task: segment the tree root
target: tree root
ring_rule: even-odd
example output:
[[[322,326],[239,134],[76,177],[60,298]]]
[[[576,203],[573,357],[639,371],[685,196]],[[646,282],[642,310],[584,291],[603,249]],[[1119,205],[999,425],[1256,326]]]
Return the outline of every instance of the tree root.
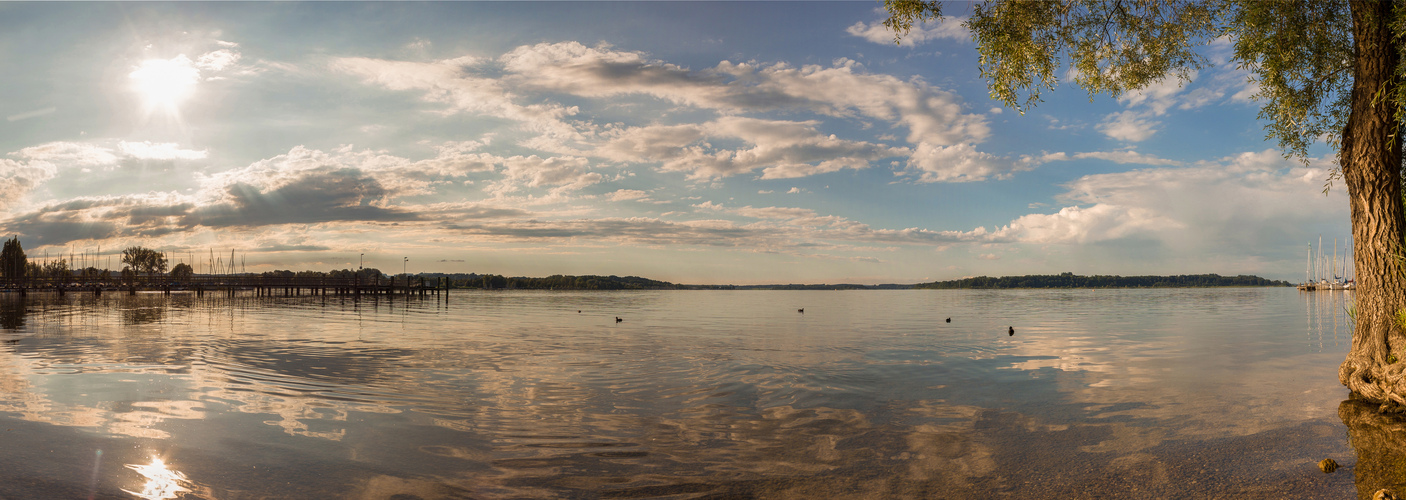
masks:
[[[1406,412],[1406,363],[1397,363],[1365,366],[1357,360],[1349,358],[1340,366],[1339,375],[1340,381],[1351,390],[1353,397],[1359,400],[1380,405],[1378,409],[1379,413],[1399,413]]]

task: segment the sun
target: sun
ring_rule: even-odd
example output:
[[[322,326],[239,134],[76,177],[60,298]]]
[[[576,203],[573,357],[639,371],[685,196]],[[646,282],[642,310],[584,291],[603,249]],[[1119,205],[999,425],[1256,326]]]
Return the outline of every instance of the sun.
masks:
[[[129,75],[132,90],[139,94],[143,100],[147,113],[160,109],[170,114],[175,114],[180,104],[192,96],[200,76],[199,71],[186,56],[180,55],[171,59],[151,59],[143,61]]]

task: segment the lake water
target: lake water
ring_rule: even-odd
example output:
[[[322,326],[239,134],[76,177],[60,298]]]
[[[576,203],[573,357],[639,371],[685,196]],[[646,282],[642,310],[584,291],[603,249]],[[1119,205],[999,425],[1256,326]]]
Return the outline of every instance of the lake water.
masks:
[[[420,299],[91,294],[0,296],[0,498],[478,498],[1040,498],[1090,497],[1367,498],[1383,475],[1359,463],[1339,408],[1348,394],[1335,377],[1352,337],[1344,294],[1276,288],[1146,290],[670,291],[624,292],[466,291]],[[1326,475],[1314,464],[1328,457],[1344,467]]]

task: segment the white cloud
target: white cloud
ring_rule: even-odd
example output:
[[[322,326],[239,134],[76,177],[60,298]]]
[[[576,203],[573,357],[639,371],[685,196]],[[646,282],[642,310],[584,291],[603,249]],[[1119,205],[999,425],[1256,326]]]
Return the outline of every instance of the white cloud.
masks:
[[[1129,110],[1117,113],[1113,113],[1105,116],[1103,122],[1096,128],[1109,137],[1118,140],[1133,142],[1140,142],[1153,136],[1161,122],[1149,119],[1151,115],[1146,112]]]
[[[213,51],[203,54],[197,58],[194,64],[198,69],[215,72],[220,72],[232,66],[240,60],[241,54],[237,51],[227,48]]]
[[[18,121],[43,116],[56,112],[57,108],[53,106],[30,111],[8,115],[5,119],[10,122]]]
[[[1121,164],[1133,164],[1163,166],[1172,166],[1181,165],[1183,162],[1143,154],[1133,150],[1121,150],[1119,151],[1083,152],[1070,155],[1064,152],[1046,153],[1039,156],[1023,156],[1020,161],[1024,163],[1037,165],[1055,161],[1066,161],[1078,159],[1095,159],[1109,161]]]
[[[753,207],[749,205],[743,207],[731,208],[708,201],[693,205],[697,209],[713,212],[723,212],[759,219],[780,219],[784,220],[801,219],[818,219],[815,210],[792,207]],[[827,221],[839,220],[832,217],[826,217]]]
[[[495,183],[486,190],[498,196],[517,191],[524,187],[550,187],[555,195],[580,189],[603,181],[604,177],[599,173],[587,171],[588,162],[586,158],[574,157],[553,157],[543,158],[534,155],[526,157],[516,156],[503,159],[503,179]]]
[[[996,254],[988,253],[986,254],[982,254],[977,257],[977,259],[982,260],[990,260],[988,261],[1000,260],[1001,257]]]
[[[606,197],[612,201],[630,201],[646,199],[648,197],[648,193],[642,190],[624,189],[620,189],[608,194]]]
[[[1331,159],[1319,159],[1309,166],[1284,159],[1278,151],[1249,152],[1184,167],[1151,168],[1085,176],[1065,185],[1067,191],[1058,198],[1077,205],[1065,207],[1055,214],[1028,214],[991,233],[992,240],[1047,244],[1083,244],[1132,238],[1156,241],[1168,248],[1202,255],[1212,253],[1247,255],[1273,254],[1307,237],[1312,227],[1342,223],[1347,218],[1345,196],[1339,189],[1324,197],[1319,191],[1330,167]]]
[[[56,176],[58,170],[52,163],[41,161],[22,162],[0,158],[0,210],[7,209],[16,204],[19,200],[33,189],[44,182]]]
[[[858,62],[842,58],[827,66],[721,62],[713,68],[698,71],[650,58],[642,52],[616,50],[605,44],[591,47],[575,42],[522,45],[496,59],[507,75],[500,79],[477,75],[491,61],[470,57],[427,63],[340,57],[332,66],[392,90],[422,91],[424,100],[447,105],[446,113],[471,112],[521,121],[542,136],[519,142],[523,146],[569,155],[589,154],[617,161],[659,161],[663,170],[688,172],[692,179],[713,179],[759,170],[766,179],[795,178],[846,169],[866,169],[871,161],[914,151],[820,134],[817,121],[793,122],[726,116],[701,124],[653,125],[623,129],[605,127],[603,132],[588,121],[566,123],[562,120],[577,113],[577,108],[547,102],[524,106],[515,103],[519,98],[506,90],[507,86],[562,92],[582,97],[599,98],[633,94],[651,96],[677,104],[731,114],[777,110],[808,111],[828,116],[875,119],[908,129],[907,140],[928,152],[962,150],[961,172],[922,175],[922,181],[979,180],[989,176],[1004,176],[1018,169],[974,148],[991,134],[984,114],[964,112],[960,98],[917,79],[904,81],[890,75],[868,74]],[[755,147],[737,150],[712,147],[707,138],[738,138]],[[909,161],[925,172],[945,172],[949,169],[918,157]]]
[[[967,18],[947,18],[941,21],[922,23],[913,27],[902,39],[904,45],[911,46],[917,46],[929,41],[944,39],[966,42],[971,40],[971,34],[963,25]],[[853,36],[859,37],[876,44],[891,45],[895,44],[895,33],[883,25],[882,21],[877,21],[870,23],[858,22],[846,28],[846,32]]]
[[[762,170],[761,179],[795,178],[849,169],[867,169],[872,161],[907,154],[908,150],[860,141],[840,139],[833,135],[824,135],[816,130],[817,122],[795,122],[736,117],[723,117],[713,121],[696,125],[649,126],[615,130],[609,133],[606,141],[590,154],[616,161],[661,162],[660,170],[687,172],[692,179],[713,179]],[[712,147],[707,139],[727,139],[743,142],[751,148],[727,149]]]
[[[1164,115],[1168,109],[1178,104],[1178,98],[1182,91],[1187,89],[1176,75],[1170,74],[1144,88],[1126,93],[1119,97],[1118,101],[1129,107],[1144,106],[1156,116]],[[1196,80],[1197,72],[1193,71],[1188,75],[1188,82]]]
[[[771,65],[722,61],[714,68],[698,71],[647,58],[644,53],[613,50],[607,46],[589,47],[573,42],[518,47],[500,58],[516,84],[550,89],[590,97],[636,94],[650,95],[681,104],[731,113],[780,109],[805,109],[831,116],[865,116],[909,127],[909,142],[925,141],[940,144],[982,140],[990,134],[984,115],[964,112],[958,96],[917,80],[903,81],[890,75],[865,73],[857,62],[847,59],[836,60],[830,67],[809,64],[798,68],[782,63]]]
[[[384,60],[360,57],[337,58],[332,61],[331,67],[335,70],[360,76],[370,83],[392,90],[421,92],[423,100],[447,106],[444,113],[466,112],[508,119],[520,122],[527,129],[562,140],[575,140],[581,138],[576,129],[561,120],[576,113],[576,108],[553,104],[519,105],[513,102],[516,97],[505,88],[498,79],[474,76],[471,69],[485,61],[474,57],[467,56],[458,58],[425,63]]]
[[[1152,234],[1160,230],[1185,228],[1183,224],[1149,209],[1105,204],[1097,204],[1089,208],[1067,207],[1054,214],[1031,214],[1020,217],[1008,225],[991,233],[995,239],[1007,239],[1028,243],[1048,244],[1053,243],[1078,244]]]
[[[970,144],[959,144],[948,146],[938,146],[923,142],[914,152],[908,161],[906,173],[918,176],[917,181],[921,183],[940,182],[965,182],[985,180],[989,178],[1006,179],[1015,171],[1026,170],[1034,166],[1028,163],[1012,162],[990,154],[978,151]]]
[[[149,141],[137,142],[120,141],[119,146],[120,150],[126,155],[138,159],[171,160],[195,160],[207,158],[207,150],[195,150],[181,149],[177,143],[153,143]]]
[[[38,161],[81,166],[98,166],[116,164],[119,158],[108,148],[88,143],[83,143],[60,141],[28,147],[9,154],[33,161]]]

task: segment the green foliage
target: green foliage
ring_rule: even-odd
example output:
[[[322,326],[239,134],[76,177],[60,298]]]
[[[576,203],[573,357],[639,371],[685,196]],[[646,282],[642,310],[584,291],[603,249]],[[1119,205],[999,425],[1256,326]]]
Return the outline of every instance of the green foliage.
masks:
[[[188,281],[194,274],[194,269],[189,264],[181,263],[174,266],[171,270],[171,276],[178,281]]]
[[[1194,72],[1210,62],[1194,48],[1217,37],[1223,31],[1216,22],[1226,2],[1211,0],[1192,1],[1152,0],[1102,1],[1094,0],[1048,1],[1000,0],[974,4],[970,18],[964,23],[978,43],[980,73],[988,82],[991,97],[1022,112],[1038,103],[1040,92],[1052,90],[1059,82],[1059,70],[1066,62],[1074,72],[1074,81],[1093,95],[1104,93],[1114,97],[1173,76],[1187,82]],[[888,1],[884,2],[890,16],[883,24],[902,36],[916,23],[942,19],[940,3],[933,1]]]
[[[1307,159],[1307,148],[1322,136],[1337,146],[1350,108],[1354,58],[1351,11],[1346,0],[1074,0],[1064,1],[990,0],[975,4],[965,25],[978,43],[981,75],[988,81],[991,97],[1022,112],[1038,103],[1041,92],[1055,89],[1066,64],[1074,81],[1092,96],[1102,93],[1115,97],[1173,76],[1184,82],[1211,62],[1195,49],[1226,38],[1235,47],[1230,63],[1249,73],[1260,90],[1254,97],[1262,103],[1260,117],[1266,121],[1267,137],[1278,140],[1286,155]],[[941,4],[932,0],[884,0],[890,17],[884,23],[901,37],[916,23],[942,19]],[[1373,97],[1392,100],[1398,122],[1406,123],[1406,87],[1397,87],[1397,95]],[[1394,33],[1406,33],[1406,15],[1392,19]],[[1397,67],[1398,75],[1406,76],[1406,67]]]
[[[131,267],[134,271],[151,275],[155,273],[164,273],[167,269],[167,258],[162,254],[154,250],[138,246],[134,246],[123,250],[121,262]]]
[[[1225,277],[1214,274],[1165,276],[1081,276],[1070,273],[1064,273],[1059,275],[1041,275],[1011,276],[996,278],[984,276],[914,285],[915,288],[936,289],[1000,289],[1023,288],[1164,288],[1187,287],[1267,286],[1292,286],[1288,282],[1264,279],[1260,277],[1244,275]]]
[[[0,249],[0,277],[9,278],[20,278],[26,275],[27,263],[27,259],[20,242],[16,236],[11,239],[4,242],[3,249]]]
[[[901,44],[902,36],[908,33],[914,25],[942,19],[941,10],[941,3],[937,1],[919,0],[883,0],[884,5],[890,16],[882,24],[895,34],[895,44]]]
[[[1301,157],[1306,157],[1308,146],[1320,136],[1327,136],[1334,144],[1338,140],[1350,108],[1353,52],[1351,14],[1345,0],[1327,1],[1251,1],[1235,2],[1224,30],[1234,38],[1235,60],[1239,68],[1250,71],[1261,88],[1256,98],[1264,103],[1259,117],[1267,121],[1268,136],[1278,140],[1286,151]]]

